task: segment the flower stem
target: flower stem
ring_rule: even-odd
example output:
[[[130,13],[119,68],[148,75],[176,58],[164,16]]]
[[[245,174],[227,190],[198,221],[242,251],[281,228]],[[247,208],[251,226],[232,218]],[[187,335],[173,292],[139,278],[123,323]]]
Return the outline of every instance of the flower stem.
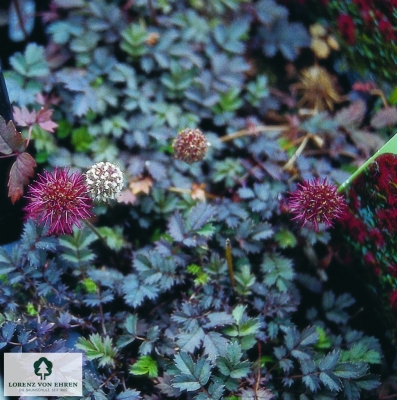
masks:
[[[85,219],[83,221],[86,225],[86,226],[90,228],[101,241],[107,246],[108,246],[106,240],[97,229],[89,220]]]
[[[231,285],[234,290],[235,287],[235,281],[234,274],[232,257],[230,240],[228,239],[226,239],[225,248],[225,252],[228,268]]]
[[[307,144],[310,138],[310,135],[306,135],[302,141],[300,145],[288,162],[283,166],[283,170],[287,170],[293,165],[296,160],[300,155],[303,151]]]
[[[231,134],[220,137],[220,141],[225,142],[233,140],[241,137],[248,136],[256,135],[261,132],[275,132],[286,131],[290,129],[290,126],[286,125],[274,126],[268,126],[260,125],[262,126],[257,126],[252,128],[244,129]]]

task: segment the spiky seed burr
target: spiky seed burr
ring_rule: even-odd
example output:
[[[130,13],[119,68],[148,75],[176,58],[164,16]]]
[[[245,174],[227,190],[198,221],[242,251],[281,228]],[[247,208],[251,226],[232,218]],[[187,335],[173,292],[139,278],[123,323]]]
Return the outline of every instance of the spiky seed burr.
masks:
[[[178,133],[177,137],[173,140],[174,157],[185,162],[190,164],[202,160],[205,156],[207,151],[210,144],[207,140],[204,134],[198,129],[191,129],[187,128]]]

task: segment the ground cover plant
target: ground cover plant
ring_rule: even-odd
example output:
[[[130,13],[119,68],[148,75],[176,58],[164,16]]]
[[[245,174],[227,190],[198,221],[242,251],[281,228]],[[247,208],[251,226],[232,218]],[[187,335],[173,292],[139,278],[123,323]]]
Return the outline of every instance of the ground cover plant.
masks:
[[[342,227],[355,196],[337,188],[393,135],[397,120],[396,91],[386,65],[376,74],[376,63],[365,68],[367,53],[357,50],[364,70],[361,80],[348,69],[355,65],[346,47],[359,33],[348,29],[335,14],[361,13],[365,3],[330,1],[306,14],[303,2],[266,0],[160,1],[53,0],[34,14],[22,2],[12,1],[4,19],[11,28],[12,15],[23,36],[8,38],[25,44],[5,61],[5,82],[13,108],[3,112],[0,121],[0,152],[10,163],[4,188],[11,204],[22,204],[23,227],[19,241],[0,249],[0,347],[6,352],[56,352],[79,351],[84,352],[84,399],[337,399],[391,398],[396,387],[393,366],[395,339],[392,327],[397,309],[395,296],[386,294],[380,308],[389,315],[378,324],[377,308],[364,300],[369,290],[361,273],[375,270],[368,257],[376,235],[353,252],[357,240]],[[390,293],[397,292],[395,268],[377,270]],[[375,216],[358,207],[370,230]],[[395,169],[383,181],[395,188]],[[385,49],[396,39],[389,34]],[[44,33],[35,41],[37,27]],[[387,201],[381,195],[374,202]],[[40,5],[27,1],[33,9]]]

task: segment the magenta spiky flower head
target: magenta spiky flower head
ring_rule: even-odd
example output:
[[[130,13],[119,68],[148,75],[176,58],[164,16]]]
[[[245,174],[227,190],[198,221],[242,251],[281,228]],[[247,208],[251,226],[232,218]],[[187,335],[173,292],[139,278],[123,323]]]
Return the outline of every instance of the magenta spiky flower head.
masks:
[[[70,172],[68,168],[55,168],[54,172],[45,171],[29,186],[27,196],[28,204],[25,208],[28,214],[28,218],[36,219],[39,223],[43,223],[49,227],[48,234],[66,234],[71,233],[74,225],[81,228],[81,221],[91,217],[92,200],[88,194],[83,175],[79,172]]]
[[[173,141],[174,157],[185,162],[190,164],[202,160],[205,156],[207,151],[210,144],[207,140],[204,134],[198,129],[191,129],[187,128],[179,132],[177,136]]]
[[[298,220],[303,226],[307,223],[312,224],[316,232],[319,228],[319,224],[323,223],[326,227],[333,226],[334,221],[342,218],[346,208],[346,203],[344,197],[337,192],[337,187],[333,184],[327,182],[327,178],[319,178],[309,181],[305,181],[301,184],[298,184],[298,188],[290,195],[289,202],[289,210],[296,216],[291,220]]]

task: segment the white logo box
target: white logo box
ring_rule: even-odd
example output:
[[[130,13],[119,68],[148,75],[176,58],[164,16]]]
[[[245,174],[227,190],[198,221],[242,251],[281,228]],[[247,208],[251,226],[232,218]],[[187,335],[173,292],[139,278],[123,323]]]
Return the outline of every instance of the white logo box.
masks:
[[[82,396],[82,353],[4,353],[4,396]]]

